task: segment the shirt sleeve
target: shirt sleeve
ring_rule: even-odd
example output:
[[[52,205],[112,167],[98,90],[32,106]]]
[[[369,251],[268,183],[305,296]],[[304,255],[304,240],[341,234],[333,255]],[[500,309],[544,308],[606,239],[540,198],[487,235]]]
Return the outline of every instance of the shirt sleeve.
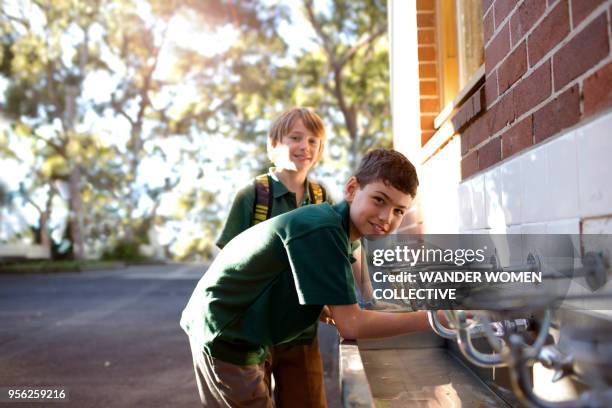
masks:
[[[346,237],[342,237],[343,231],[338,228],[329,227],[321,229],[293,238],[285,244],[299,301],[303,305],[341,305],[357,303],[354,287],[354,283],[348,251]]]
[[[230,211],[220,235],[216,242],[217,247],[221,249],[236,236],[247,229],[250,228],[253,216],[253,211],[255,196],[254,187],[252,183],[239,190],[232,204]]]

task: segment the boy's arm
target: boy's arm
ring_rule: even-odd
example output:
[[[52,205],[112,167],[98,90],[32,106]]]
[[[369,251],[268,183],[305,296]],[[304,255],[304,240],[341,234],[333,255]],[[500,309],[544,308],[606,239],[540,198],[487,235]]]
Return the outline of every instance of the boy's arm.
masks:
[[[355,282],[355,284],[358,288],[361,294],[361,296],[365,301],[369,301],[373,299],[373,288],[370,281],[368,272],[367,265],[362,264],[361,247],[360,244],[353,252],[352,256],[357,260],[351,265]]]
[[[337,329],[343,338],[352,339],[361,339],[386,337],[421,331],[431,331],[426,311],[422,311],[401,313],[390,313],[367,310],[363,310],[356,304],[350,305],[329,305],[330,310]]]
[[[356,287],[358,288],[361,295],[360,303],[366,304],[366,309],[375,310],[397,310],[402,308],[396,304],[378,300],[374,296],[374,289],[370,277],[367,263],[361,263],[361,246],[358,246],[353,253],[353,257],[357,260],[352,265],[352,269]]]
[[[221,233],[216,243],[217,247],[221,249],[233,238],[250,227],[252,222],[255,193],[253,184],[251,183],[243,188],[236,194],[229,213]]]

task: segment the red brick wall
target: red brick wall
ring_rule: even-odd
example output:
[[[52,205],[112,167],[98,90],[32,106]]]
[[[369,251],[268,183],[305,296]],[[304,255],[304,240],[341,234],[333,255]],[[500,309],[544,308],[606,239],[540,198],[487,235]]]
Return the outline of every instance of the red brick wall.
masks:
[[[425,144],[432,137],[435,132],[434,127],[434,120],[440,111],[440,88],[438,78],[438,61],[436,37],[437,37],[436,29],[435,0],[417,0],[417,7],[418,47],[420,91],[421,144]]]
[[[481,113],[474,111],[474,107],[461,108],[452,120],[463,126],[464,121],[456,117],[463,111],[471,109],[475,115],[461,132],[462,156],[462,177],[465,178],[546,139],[598,112],[612,107],[612,31],[611,26],[612,0],[483,0],[483,18],[485,45],[485,83],[476,93],[476,99],[483,104]]]

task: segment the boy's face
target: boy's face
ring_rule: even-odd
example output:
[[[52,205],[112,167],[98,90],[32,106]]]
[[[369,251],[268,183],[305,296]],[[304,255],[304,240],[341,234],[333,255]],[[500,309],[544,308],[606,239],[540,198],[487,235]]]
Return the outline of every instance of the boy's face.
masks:
[[[315,134],[305,127],[301,119],[297,118],[288,134],[283,136],[281,140],[273,147],[273,160],[276,167],[289,170],[306,173],[315,165],[319,158],[321,147],[321,139]]]
[[[403,192],[381,181],[372,182],[361,188],[355,177],[351,177],[345,186],[345,198],[350,205],[350,215],[351,223],[350,230],[351,240],[355,240],[367,235],[382,235],[391,233],[399,227],[404,215],[412,204],[412,199],[411,195]]]

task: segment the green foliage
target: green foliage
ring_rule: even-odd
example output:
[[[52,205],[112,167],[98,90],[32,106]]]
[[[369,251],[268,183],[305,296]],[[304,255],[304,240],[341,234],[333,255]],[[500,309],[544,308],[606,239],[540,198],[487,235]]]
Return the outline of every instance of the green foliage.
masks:
[[[112,260],[129,262],[133,262],[142,261],[146,259],[140,252],[140,243],[133,241],[119,241],[110,249],[104,252],[102,256],[102,260]]]
[[[226,173],[245,168],[252,175],[267,170],[266,137],[270,121],[282,111],[298,104],[317,109],[327,125],[329,158],[316,170],[320,176],[343,179],[366,149],[390,143],[388,44],[386,40],[386,3],[382,0],[334,0],[315,2],[303,0],[302,11],[312,29],[315,47],[299,50],[290,47],[280,28],[292,24],[289,7],[260,0],[57,0],[52,2],[0,0],[0,73],[8,82],[2,107],[12,126],[0,138],[0,155],[30,169],[19,192],[25,204],[35,209],[40,219],[30,232],[38,242],[52,241],[55,257],[69,256],[80,242],[88,252],[126,260],[139,256],[138,244],[149,243],[152,230],[174,231],[175,238],[163,242],[176,258],[204,258],[214,255],[213,239],[218,233],[229,204],[222,188],[237,188]],[[202,51],[205,45],[171,38],[172,24],[181,18],[192,32],[233,30],[237,36],[228,48],[212,55]],[[185,167],[197,173],[194,186],[182,185]],[[220,140],[232,141],[231,149],[219,149]],[[223,162],[215,155],[231,153]],[[63,238],[56,243],[45,234]],[[184,233],[185,226],[193,226],[191,234]]]

